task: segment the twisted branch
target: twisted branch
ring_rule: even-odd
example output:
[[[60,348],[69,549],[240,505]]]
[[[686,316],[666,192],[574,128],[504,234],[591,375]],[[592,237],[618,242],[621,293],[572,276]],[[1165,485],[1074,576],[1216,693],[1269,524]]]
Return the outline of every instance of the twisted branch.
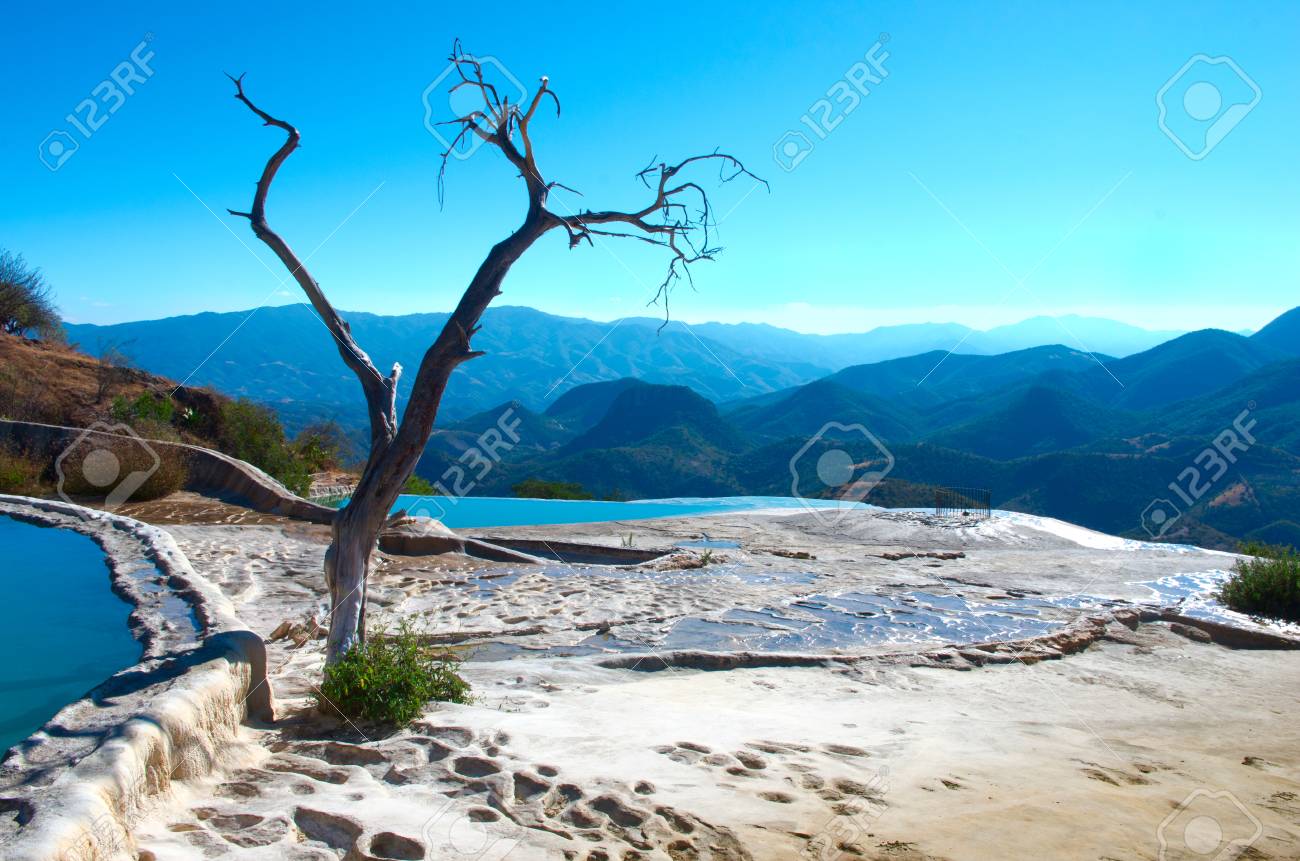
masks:
[[[589,210],[560,214],[548,208],[550,190],[557,188],[574,191],[560,182],[545,182],[535,160],[530,124],[544,97],[553,100],[558,118],[561,104],[544,75],[526,108],[505,99],[484,77],[481,61],[464,51],[458,39],[449,58],[459,80],[451,89],[469,88],[480,92],[484,106],[442,124],[458,126],[458,132],[441,156],[438,187],[440,204],[443,199],[448,158],[469,134],[497,148],[520,172],[528,192],[529,213],[545,231],[560,227],[566,232],[570,249],[584,243],[594,246],[594,238],[631,239],[667,249],[670,255],[666,273],[648,304],[663,302],[667,324],[669,293],[682,277],[693,287],[691,264],[712,259],[722,249],[713,243],[716,224],[710,198],[701,185],[680,175],[694,166],[716,163],[720,185],[747,176],[771,190],[767,182],[749,171],[737,157],[718,151],[689,157],[672,164],[654,159],[634,177],[655,195],[645,207],[635,211]],[[627,229],[603,229],[603,225],[622,225]]]
[[[300,286],[318,315],[336,341],[341,358],[357,377],[365,394],[371,429],[372,454],[393,438],[397,430],[396,391],[402,368],[396,362],[388,376],[381,375],[367,354],[352,338],[349,324],[338,314],[304,264],[279,234],[270,227],[265,214],[266,202],[273,182],[280,168],[300,143],[301,135],[294,126],[267,113],[252,102],[243,90],[243,74],[237,77],[226,74],[236,87],[235,97],[267,125],[279,128],[286,132],[286,140],[269,158],[257,183],[251,210],[246,212],[229,209],[230,214],[248,219],[256,236],[270,247]]]

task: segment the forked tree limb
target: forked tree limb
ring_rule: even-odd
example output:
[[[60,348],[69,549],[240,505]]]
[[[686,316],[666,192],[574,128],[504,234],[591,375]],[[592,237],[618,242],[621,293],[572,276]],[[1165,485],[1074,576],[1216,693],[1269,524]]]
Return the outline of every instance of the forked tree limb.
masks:
[[[285,142],[270,156],[257,182],[251,211],[227,210],[233,215],[248,219],[256,236],[273,251],[300,286],[318,315],[336,341],[340,356],[360,381],[366,400],[370,423],[372,451],[383,448],[396,434],[397,426],[395,399],[401,368],[396,363],[388,376],[381,375],[366,352],[353,340],[348,323],[338,314],[304,264],[281,236],[271,228],[266,218],[266,202],[273,182],[280,168],[300,143],[300,134],[294,126],[265,112],[249,99],[243,88],[243,74],[238,77],[227,75],[236,87],[235,96],[267,125],[282,129],[286,134]]]

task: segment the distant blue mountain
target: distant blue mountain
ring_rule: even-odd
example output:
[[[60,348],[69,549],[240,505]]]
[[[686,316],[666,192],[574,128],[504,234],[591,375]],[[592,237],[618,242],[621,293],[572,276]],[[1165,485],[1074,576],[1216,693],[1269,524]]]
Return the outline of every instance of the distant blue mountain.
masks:
[[[553,316],[525,307],[503,306],[489,309],[473,345],[487,354],[460,367],[453,376],[440,411],[440,422],[459,420],[513,398],[538,411],[568,390],[586,383],[630,377],[666,384],[685,385],[711,400],[719,401],[790,387],[821,377],[834,369],[810,363],[789,366],[779,361],[748,356],[677,327],[661,332],[630,321],[607,323]],[[136,366],[194,385],[207,385],[232,395],[243,395],[272,405],[291,429],[319,418],[334,418],[348,425],[365,423],[358,382],[340,360],[333,339],[308,306],[288,305],[236,313],[212,313],[103,326],[67,324],[68,337],[93,355],[109,345],[119,345]],[[345,312],[356,340],[385,372],[395,362],[412,369],[447,318],[447,314],[381,315]]]
[[[1279,316],[1263,328],[1251,336],[1251,340],[1265,346],[1284,351],[1300,357],[1300,306]]]
[[[1149,332],[1116,322],[1089,318],[1038,318],[980,333],[952,323],[880,327],[864,334],[808,335],[762,324],[688,324],[651,318],[630,318],[609,323],[550,315],[527,307],[499,306],[488,309],[474,346],[487,354],[457,369],[444,400],[439,424],[462,419],[512,399],[538,412],[569,390],[587,383],[631,377],[654,383],[686,386],[718,404],[802,385],[850,366],[936,351],[936,358],[955,348],[960,356],[987,355],[1069,341],[1067,329],[1079,334],[1089,350],[1104,355],[1122,355],[1164,340],[1169,333]],[[321,418],[334,418],[349,426],[365,423],[358,384],[339,359],[335,343],[309,306],[297,304],[230,313],[210,313],[110,325],[67,324],[68,337],[92,355],[115,344],[139,367],[193,385],[207,385],[232,395],[242,395],[273,405],[291,430]],[[395,362],[415,368],[423,352],[448,315],[441,313],[389,316],[346,311],[355,338],[384,371]]]
[[[667,328],[684,327],[701,337],[723,344],[739,353],[793,364],[801,362],[834,369],[937,351],[976,355],[993,355],[1058,343],[1081,352],[1120,357],[1141,352],[1184,333],[1177,331],[1150,331],[1136,326],[1101,318],[1066,315],[1059,317],[1041,316],[983,331],[954,323],[926,323],[883,326],[858,334],[808,335],[765,324],[684,323],[671,321]],[[636,317],[637,324],[659,326],[663,320]]]
[[[1300,316],[1286,315],[1252,338],[1215,329],[1193,332],[1121,360],[1061,346],[1040,346],[992,356],[931,353],[849,367],[810,383],[725,403],[720,411],[689,390],[629,379],[579,386],[566,393],[530,425],[533,443],[522,444],[488,477],[480,493],[503,493],[526,476],[579,483],[598,495],[789,494],[792,469],[804,474],[828,446],[845,446],[859,465],[882,462],[878,442],[888,447],[896,463],[874,501],[894,505],[926,505],[936,484],[988,487],[997,505],[1067,519],[1094,528],[1146,538],[1140,515],[1153,500],[1170,496],[1169,484],[1204,459],[1202,452],[1246,410],[1255,439],[1185,513],[1167,538],[1229,549],[1240,539],[1300,543],[1300,360],[1278,346],[1292,345],[1285,328]],[[446,464],[443,445],[419,467],[433,476]]]
[[[878,499],[899,505],[924,505],[937,484],[989,487],[997,504],[1142,537],[1140,515],[1245,408],[1256,422],[1257,441],[1183,517],[1171,538],[1230,548],[1239,537],[1300,543],[1300,310],[1288,312],[1250,336],[1212,329],[1168,337],[1105,320],[1038,318],[980,333],[947,323],[881,328],[860,335],[808,336],[771,326],[669,323],[640,317],[605,324],[503,305],[488,312],[474,346],[488,353],[455,372],[419,473],[435,480],[510,409],[520,436],[473,492],[504,494],[526,477],[579,482],[598,495],[655,496],[789,493],[792,469],[805,478],[826,446],[846,445],[858,465],[881,462],[880,442],[897,461]],[[145,370],[270,404],[291,428],[332,417],[354,430],[364,424],[358,384],[343,365],[326,330],[306,306],[293,305],[240,314],[208,314],[108,326],[68,325],[68,336],[90,352],[117,345]],[[379,366],[415,366],[446,314],[390,316],[348,313],[353,333]],[[871,431],[826,436],[830,422]]]

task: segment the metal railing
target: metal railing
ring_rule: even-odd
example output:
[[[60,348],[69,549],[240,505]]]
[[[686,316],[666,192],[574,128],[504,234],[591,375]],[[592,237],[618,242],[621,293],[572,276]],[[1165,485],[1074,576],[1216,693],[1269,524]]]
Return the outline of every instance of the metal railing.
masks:
[[[991,517],[991,491],[983,488],[955,487],[944,487],[935,489],[935,515],[953,514],[965,517],[986,518]]]

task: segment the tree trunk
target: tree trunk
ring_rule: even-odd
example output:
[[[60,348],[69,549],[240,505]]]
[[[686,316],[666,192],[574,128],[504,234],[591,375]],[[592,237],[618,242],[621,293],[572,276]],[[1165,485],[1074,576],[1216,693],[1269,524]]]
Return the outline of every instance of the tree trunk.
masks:
[[[365,641],[365,595],[371,557],[376,545],[378,530],[371,530],[363,519],[340,516],[333,525],[333,541],[326,553],[325,574],[330,594],[331,611],[327,644],[327,661],[331,663],[352,647]],[[359,504],[355,499],[347,505]]]
[[[326,554],[324,569],[330,596],[331,610],[327,643],[327,663],[333,663],[352,647],[364,643],[366,635],[366,590],[372,557],[377,547],[378,537],[398,493],[374,480],[378,471],[369,464],[354,494],[336,516],[332,529],[332,542]],[[399,490],[405,478],[396,485]]]

